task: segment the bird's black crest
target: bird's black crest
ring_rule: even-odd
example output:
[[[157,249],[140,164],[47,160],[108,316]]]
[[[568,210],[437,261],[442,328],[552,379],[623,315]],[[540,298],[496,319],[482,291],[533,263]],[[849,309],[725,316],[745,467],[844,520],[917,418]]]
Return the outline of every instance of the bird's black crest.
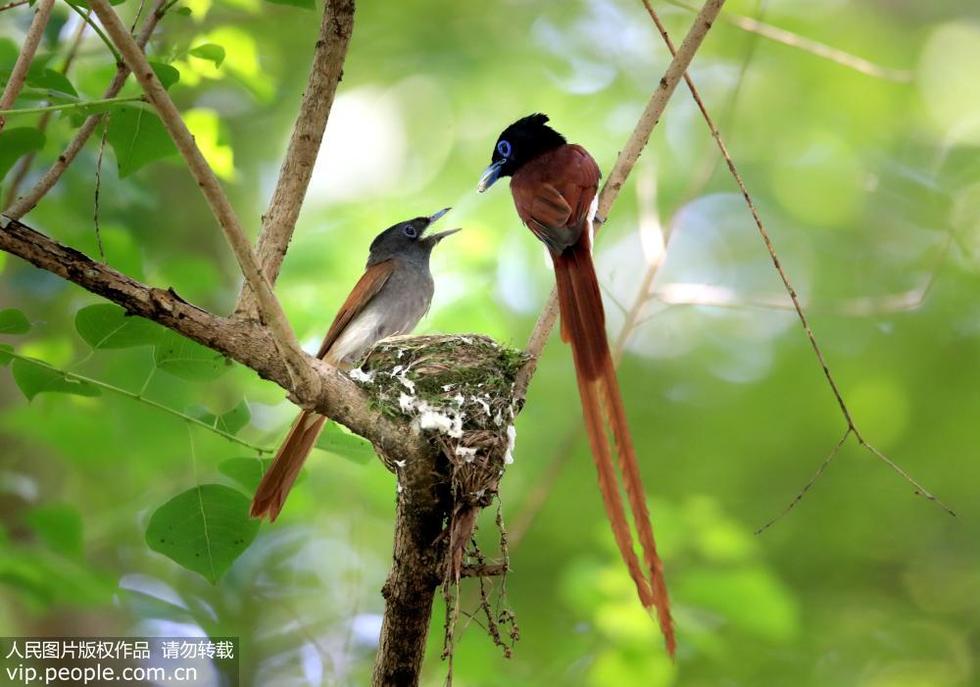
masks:
[[[566,138],[546,124],[550,118],[544,113],[535,113],[517,120],[505,129],[499,136],[492,155],[492,163],[501,162],[499,176],[510,176],[527,162],[541,154],[565,144]]]

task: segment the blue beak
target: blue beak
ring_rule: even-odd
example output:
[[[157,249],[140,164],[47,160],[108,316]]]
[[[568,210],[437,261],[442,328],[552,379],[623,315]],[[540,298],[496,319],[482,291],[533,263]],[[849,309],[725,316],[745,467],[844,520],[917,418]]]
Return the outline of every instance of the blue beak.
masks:
[[[477,186],[478,192],[484,192],[499,179],[502,167],[505,163],[504,158],[491,164],[485,171],[481,177]]]

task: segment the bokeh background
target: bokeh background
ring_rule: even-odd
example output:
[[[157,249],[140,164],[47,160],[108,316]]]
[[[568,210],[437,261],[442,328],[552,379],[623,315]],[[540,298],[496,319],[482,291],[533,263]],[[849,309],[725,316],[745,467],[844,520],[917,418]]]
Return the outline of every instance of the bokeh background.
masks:
[[[980,681],[980,463],[976,460],[980,431],[980,157],[980,10],[964,1],[729,0],[726,13],[752,17],[873,62],[864,72],[718,21],[691,70],[741,169],[858,424],[868,439],[958,510],[953,519],[851,441],[797,508],[760,536],[752,533],[790,503],[846,428],[750,217],[687,91],[681,86],[596,242],[611,337],[626,343],[620,375],[673,598],[681,645],[675,665],[664,658],[657,629],[639,607],[608,532],[580,422],[570,355],[555,337],[546,350],[519,421],[515,460],[501,486],[502,511],[512,537],[506,602],[517,614],[522,635],[510,659],[464,614],[456,650],[455,685],[859,685],[863,687],[958,686]],[[207,634],[241,636],[243,685],[367,685],[383,604],[379,591],[389,565],[396,483],[378,462],[316,452],[278,523],[267,526],[216,586],[148,548],[143,537],[151,512],[198,482],[234,485],[216,466],[255,453],[146,405],[110,394],[94,398],[43,392],[28,403],[5,368],[0,378],[0,634]],[[359,2],[352,46],[311,189],[277,289],[301,341],[313,349],[361,269],[373,234],[396,221],[453,205],[449,222],[466,228],[435,252],[436,299],[419,332],[481,332],[522,347],[553,281],[543,250],[518,223],[506,187],[479,196],[473,189],[500,129],[521,115],[543,110],[571,140],[587,146],[607,173],[670,58],[641,4],[632,0],[454,1]],[[250,0],[180,0],[150,45],[153,56],[181,71],[173,92],[249,229],[254,232],[274,182],[307,71],[320,11]],[[137,392],[179,411],[222,413],[246,401],[250,418],[238,435],[255,446],[274,447],[294,412],[281,390],[236,365],[214,380],[193,382],[155,370],[152,347],[92,352],[73,327],[75,313],[98,299],[10,256],[0,255],[0,306],[24,311],[31,332],[0,339],[20,353]],[[220,313],[232,308],[241,279],[192,179],[173,155],[120,177],[112,141],[104,153],[98,214],[108,263]],[[93,221],[98,135],[55,189],[26,221],[87,253],[97,253]],[[98,97],[114,66],[97,37],[87,33],[69,77],[82,96]],[[27,183],[56,156],[74,129],[70,117],[57,116]],[[78,22],[60,3],[43,52],[57,62]],[[442,606],[436,605],[424,684],[442,685]],[[31,16],[26,6],[0,13],[0,40],[19,44]],[[694,13],[666,2],[654,2],[678,42]],[[219,44],[227,53],[221,67],[186,52],[201,43]],[[464,584],[463,609],[474,611],[478,595]],[[483,526],[485,549],[494,551],[492,516]],[[649,296],[636,300],[647,273],[654,275]],[[137,3],[128,0],[117,9],[131,19]]]

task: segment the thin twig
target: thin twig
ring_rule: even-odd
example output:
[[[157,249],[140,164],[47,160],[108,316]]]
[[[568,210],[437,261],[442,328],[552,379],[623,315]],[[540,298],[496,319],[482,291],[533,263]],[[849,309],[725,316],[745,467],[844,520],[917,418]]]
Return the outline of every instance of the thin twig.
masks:
[[[15,8],[22,5],[26,4],[31,0],[12,0],[14,1],[1,5],[0,6],[0,12]]]
[[[861,445],[881,460],[915,488],[916,493],[936,503],[951,515],[956,516],[953,511],[896,464],[864,439],[852,416],[813,332],[799,298],[780,262],[771,239],[737,168],[691,77],[685,73],[684,79],[729,169],[745,201],[776,270],[792,302],[793,307],[842,414],[849,431]],[[671,53],[675,52],[674,45],[659,17],[648,0],[642,1]]]
[[[843,446],[846,441],[853,431],[849,426],[844,433],[810,479],[787,506],[783,511],[760,527],[754,532],[757,535],[761,534],[792,511],[802,500],[807,493],[815,484],[820,478]]]
[[[670,306],[701,306],[718,308],[772,310],[794,312],[795,308],[788,296],[775,296],[752,298],[741,298],[732,289],[704,283],[670,282],[662,285],[650,292],[649,298]],[[875,297],[858,297],[823,305],[805,305],[806,310],[811,314],[815,312],[843,317],[863,317],[915,310],[922,306],[934,277],[930,274],[922,286],[902,292]],[[652,319],[652,315],[638,320],[638,326]]]
[[[37,150],[32,150],[21,158],[10,175],[10,182],[1,208],[11,204],[18,194],[20,187],[27,175],[37,154]],[[63,76],[67,74],[78,52],[88,25],[80,22],[71,40],[60,71]],[[38,119],[37,130],[43,135],[46,131],[51,119],[52,113],[46,112]]]
[[[756,34],[775,42],[806,52],[869,76],[901,83],[911,82],[914,75],[912,71],[881,66],[870,61],[847,52],[746,16],[725,12],[719,17],[724,21],[742,30]],[[670,4],[695,12],[697,8],[681,0],[665,0]]]
[[[649,139],[680,79],[685,72],[723,6],[725,0],[707,0],[700,11],[679,50],[674,56],[620,154],[599,195],[596,223],[600,224],[605,221],[612,206]],[[536,323],[525,350],[531,356],[528,363],[519,372],[515,387],[515,398],[523,399],[537,364],[537,360],[558,317],[557,292],[553,289]]]
[[[54,104],[27,108],[0,110],[0,116],[22,115],[42,113],[88,108],[96,106],[109,105],[141,101],[145,101],[144,96],[127,96],[125,97],[106,98],[96,100]]]
[[[354,0],[327,0],[325,7],[308,80],[276,185],[268,207],[262,218],[262,226],[257,244],[257,256],[263,271],[270,284],[275,283],[303,203],[343,69],[353,27]],[[250,315],[254,314],[254,297],[246,283],[242,290],[236,310],[239,314]]]
[[[142,15],[145,5],[145,0],[139,0],[139,4],[135,15],[129,29],[130,34],[135,34],[136,27]]]
[[[12,69],[6,85],[0,97],[0,131],[2,131],[6,122],[3,112],[12,108],[23,86],[50,17],[54,0],[39,0],[35,11],[35,15],[29,28],[17,59]]]
[[[88,376],[54,367],[45,362],[22,355],[10,350],[5,350],[4,354],[13,358],[36,365],[41,365],[61,375],[67,380],[85,383],[144,404],[181,419],[189,423],[207,430],[229,441],[250,449],[260,454],[273,454],[273,449],[258,446],[208,424],[199,419],[167,406],[144,396],[145,387],[138,392],[133,392],[97,379]]]
[[[460,578],[473,577],[491,577],[504,575],[508,573],[510,568],[506,560],[501,562],[493,563],[465,564],[460,567]]]
[[[76,157],[90,137],[103,117],[103,112],[88,117],[67,146],[52,165],[26,193],[15,200],[4,211],[4,215],[12,219],[19,219],[35,207],[40,200],[50,191]],[[165,13],[166,0],[155,0],[154,8],[145,21],[136,40],[137,46],[144,47]],[[125,83],[129,74],[129,69],[124,63],[120,63],[112,80],[103,94],[103,100],[116,97]]]
[[[100,224],[100,196],[102,172],[104,152],[108,131],[111,124],[111,114],[106,118],[100,142],[96,167],[95,180],[93,203],[93,215],[94,229],[101,263],[106,261],[103,241],[102,240]]]
[[[755,56],[759,41],[759,35],[755,33],[748,33],[748,44],[739,66],[739,71],[729,97],[727,105],[722,116],[721,129],[730,130],[737,112],[738,101],[742,92],[749,66]],[[702,159],[700,172],[693,175],[688,188],[685,193],[681,195],[682,200],[678,203],[678,207],[683,207],[700,193],[707,186],[721,162],[721,158],[716,155],[704,155]],[[760,21],[764,17],[769,0],[757,0],[755,20]]]
[[[153,288],[44,235],[17,220],[11,220],[0,213],[0,249],[121,306],[129,314],[154,321],[253,370],[260,376],[288,390],[292,383],[288,371],[268,329],[252,321],[219,317],[188,302],[171,289]],[[419,434],[406,431],[403,424],[390,419],[374,407],[365,393],[345,374],[321,361],[313,361],[314,369],[322,381],[317,395],[299,398],[300,405],[312,408],[370,441],[381,454],[396,460],[409,460],[430,451],[430,444]],[[402,484],[412,484],[413,478],[428,479],[427,473],[417,476],[413,468],[402,471]]]
[[[304,395],[313,395],[320,381],[308,361],[309,356],[302,351],[281,306],[259,266],[254,253],[234,210],[217,177],[194,140],[172,99],[157,77],[144,54],[107,0],[90,0],[90,4],[156,110],[202,192],[215,218],[223,231],[245,278],[257,295],[261,320],[273,333],[273,338],[289,370],[294,390],[302,388]]]
[[[72,2],[68,2],[69,7],[79,15],[85,24],[87,24],[96,34],[113,55],[114,60],[117,64],[121,61],[121,57],[119,53],[97,23],[91,19],[92,8],[83,9]]]

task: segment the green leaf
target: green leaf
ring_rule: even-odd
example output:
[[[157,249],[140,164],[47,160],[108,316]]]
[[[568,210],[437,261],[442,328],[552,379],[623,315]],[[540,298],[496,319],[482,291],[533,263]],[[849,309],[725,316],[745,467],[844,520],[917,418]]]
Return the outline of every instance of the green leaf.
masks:
[[[0,41],[0,81],[5,82],[9,77],[9,73],[12,69],[19,55],[19,47],[13,40],[3,37]]]
[[[272,463],[272,459],[250,458],[243,457],[227,459],[218,464],[218,471],[242,485],[250,493],[254,493],[265,472]]]
[[[0,134],[0,179],[2,179],[13,166],[19,158],[28,153],[41,150],[45,142],[45,136],[35,128],[25,127],[4,129]]]
[[[259,528],[259,521],[249,517],[250,500],[240,492],[224,485],[204,484],[185,491],[164,504],[153,513],[146,531],[146,542],[151,549],[165,555],[184,568],[201,574],[214,585],[253,541]]]
[[[309,10],[315,9],[314,0],[266,0],[273,4],[286,5],[293,6],[305,9],[311,9]]]
[[[85,8],[89,7],[87,0],[66,0],[68,3],[77,7]],[[113,6],[123,4],[127,0],[109,0],[109,4]]]
[[[174,10],[173,9],[173,13],[180,16],[191,16],[192,12],[189,7],[183,6],[185,7],[180,7]]]
[[[66,377],[64,372],[52,367],[41,361],[18,359],[13,360],[12,371],[16,384],[29,401],[41,393],[63,393],[92,397],[101,395],[100,389],[91,384]]]
[[[18,98],[27,101],[48,101],[52,104],[78,103],[80,98],[60,91],[47,88],[37,88],[30,86],[24,86]]]
[[[27,514],[26,519],[40,539],[52,550],[70,557],[77,557],[82,554],[83,546],[83,525],[81,516],[77,509],[65,504],[53,504],[34,508]]]
[[[108,141],[115,153],[120,177],[126,177],[149,163],[175,155],[177,151],[163,124],[155,113],[149,108],[133,106],[118,106],[110,119]]]
[[[225,374],[231,363],[219,353],[168,330],[163,336],[163,341],[156,345],[154,353],[155,363],[159,369],[189,381],[211,381]]]
[[[225,460],[218,464],[218,471],[225,475],[243,486],[249,494],[253,494],[257,488],[262,477],[272,464],[272,459],[252,457],[240,457]],[[298,475],[295,484],[301,483],[306,478],[306,471],[302,470]]]
[[[9,308],[0,310],[0,334],[20,334],[27,333],[30,329],[30,324],[26,316],[18,309]]]
[[[78,96],[77,91],[65,75],[58,71],[47,68],[35,63],[29,70],[26,79],[26,83],[33,87],[41,89],[47,89],[76,97]]]
[[[75,326],[81,337],[94,349],[109,349],[133,347],[147,345],[153,345],[162,341],[167,330],[153,322],[137,316],[128,316],[124,309],[114,304],[105,303],[88,306],[81,309],[76,313]]]
[[[225,58],[225,50],[222,46],[212,43],[205,43],[189,50],[188,54],[201,59],[207,60],[212,62],[216,68],[221,66]]]
[[[197,407],[188,411],[190,415],[220,430],[230,434],[235,434],[248,424],[251,418],[250,408],[243,398],[237,405],[230,410],[220,415],[216,415],[204,408]]]
[[[158,78],[165,89],[168,89],[180,80],[180,73],[178,69],[169,64],[151,61],[150,65]]]
[[[184,122],[194,137],[196,143],[214,172],[223,179],[234,180],[236,176],[233,150],[228,143],[224,123],[216,111],[204,108],[194,108],[183,113]]]
[[[348,459],[360,464],[365,464],[374,459],[376,455],[371,443],[359,436],[352,433],[337,423],[328,421],[315,446],[320,449]]]
[[[4,344],[0,344],[0,367],[4,367],[10,363],[13,358],[10,354],[13,350],[12,346]]]
[[[235,407],[217,417],[217,428],[231,434],[235,434],[247,425],[251,418],[250,408],[244,398]]]

